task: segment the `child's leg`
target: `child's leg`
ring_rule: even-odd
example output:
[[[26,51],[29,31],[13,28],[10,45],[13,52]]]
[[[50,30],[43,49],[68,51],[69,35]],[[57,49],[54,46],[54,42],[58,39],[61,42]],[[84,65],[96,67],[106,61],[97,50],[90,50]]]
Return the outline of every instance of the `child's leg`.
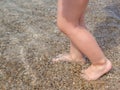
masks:
[[[79,25],[79,20],[81,17],[81,16],[84,12],[86,8],[88,1],[89,0],[59,0],[58,3],[58,17],[57,22],[58,26],[63,33],[66,34],[79,50],[87,56],[90,60],[92,64],[89,68],[84,71],[84,76],[87,80],[90,79],[88,80],[93,80],[97,79],[104,74],[108,72],[111,68],[111,63],[105,56],[99,46],[94,38],[86,29],[83,25]]]
[[[72,41],[70,41],[70,49],[69,53],[66,53],[60,54],[51,60],[54,62],[66,61],[71,62],[80,62],[80,64],[85,64],[85,60],[83,55],[81,51],[76,47]]]
[[[75,61],[80,61],[83,65],[85,62],[84,57],[82,52],[78,49],[72,41],[71,40],[70,47],[70,54],[74,60]],[[79,20],[79,24],[85,27],[84,18],[84,13]]]
[[[70,51],[71,52],[67,53],[60,54],[51,60],[54,62],[66,61],[71,62],[80,62],[80,64],[84,64],[85,62],[83,55],[76,47],[72,42],[71,40],[70,45]]]
[[[86,63],[85,62],[85,60],[83,54],[75,45],[71,40],[70,43],[70,54],[73,60],[71,61],[76,62],[80,62],[82,64]]]
[[[80,62],[80,64],[85,64],[85,60],[82,52],[76,47],[72,41],[70,41],[70,52],[68,53],[61,54],[54,58],[53,59],[54,62],[63,61],[76,62]],[[79,24],[85,26],[84,21],[84,16],[83,14],[81,19],[80,17]]]

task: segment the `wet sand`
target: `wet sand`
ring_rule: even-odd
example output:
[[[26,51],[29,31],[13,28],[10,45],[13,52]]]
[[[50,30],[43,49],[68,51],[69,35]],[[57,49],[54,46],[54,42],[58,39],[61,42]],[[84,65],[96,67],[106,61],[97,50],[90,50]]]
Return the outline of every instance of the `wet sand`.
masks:
[[[89,64],[82,66],[78,63],[61,62],[56,64],[52,64],[51,60],[53,57],[61,53],[68,52],[69,50],[69,39],[63,34],[59,31],[56,25],[56,15],[57,5],[56,7],[57,1],[55,0],[1,0],[0,3],[0,90],[119,90],[120,84],[120,76],[119,78],[120,72],[120,0],[90,0],[89,7],[90,8],[86,15],[86,23],[88,27],[91,32],[96,38],[100,46],[103,50],[106,56],[112,61],[113,65],[113,69],[106,75],[102,77],[98,80],[89,82],[84,80],[80,77],[80,72],[82,68],[86,68]]]

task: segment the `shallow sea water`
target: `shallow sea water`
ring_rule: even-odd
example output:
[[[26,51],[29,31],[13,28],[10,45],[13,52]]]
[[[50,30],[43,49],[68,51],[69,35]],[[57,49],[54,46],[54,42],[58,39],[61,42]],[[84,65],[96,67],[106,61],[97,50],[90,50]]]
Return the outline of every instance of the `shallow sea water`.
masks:
[[[61,62],[56,64],[52,64],[51,60],[53,57],[61,53],[68,52],[69,50],[69,39],[63,34],[59,31],[56,25],[56,20],[57,0],[0,0],[0,90],[119,90],[120,74],[120,16],[120,0],[90,0],[88,8],[90,8],[86,15],[86,22],[87,26],[90,31],[95,37],[106,56],[112,61],[113,65],[113,69],[106,75],[102,77],[96,81],[88,82],[84,80],[80,77],[80,71],[82,68],[86,68],[89,64],[82,66],[78,63]]]

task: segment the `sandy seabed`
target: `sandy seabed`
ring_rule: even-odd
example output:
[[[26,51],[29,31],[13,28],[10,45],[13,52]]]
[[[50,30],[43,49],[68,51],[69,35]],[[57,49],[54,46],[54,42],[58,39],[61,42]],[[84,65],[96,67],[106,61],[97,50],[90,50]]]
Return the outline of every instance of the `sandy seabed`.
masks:
[[[100,46],[103,50],[106,56],[112,61],[113,65],[113,69],[106,75],[105,75],[98,80],[89,82],[84,80],[80,77],[80,72],[82,68],[86,68],[89,64],[82,66],[78,63],[62,62],[54,64],[50,61],[53,57],[61,53],[68,52],[69,50],[69,39],[63,34],[59,31],[56,25],[56,20],[57,0],[0,0],[0,90],[120,90],[120,32],[120,0],[90,0],[89,5],[89,10],[86,15],[86,22],[88,27],[91,32],[96,38]]]

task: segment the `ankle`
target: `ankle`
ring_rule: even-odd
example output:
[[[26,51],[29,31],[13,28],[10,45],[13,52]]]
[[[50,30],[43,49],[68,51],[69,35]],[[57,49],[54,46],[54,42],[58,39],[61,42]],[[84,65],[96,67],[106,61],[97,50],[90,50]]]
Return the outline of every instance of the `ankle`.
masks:
[[[106,64],[108,59],[106,57],[102,59],[101,59],[97,62],[92,63],[92,65],[96,66],[97,65],[105,65]]]

